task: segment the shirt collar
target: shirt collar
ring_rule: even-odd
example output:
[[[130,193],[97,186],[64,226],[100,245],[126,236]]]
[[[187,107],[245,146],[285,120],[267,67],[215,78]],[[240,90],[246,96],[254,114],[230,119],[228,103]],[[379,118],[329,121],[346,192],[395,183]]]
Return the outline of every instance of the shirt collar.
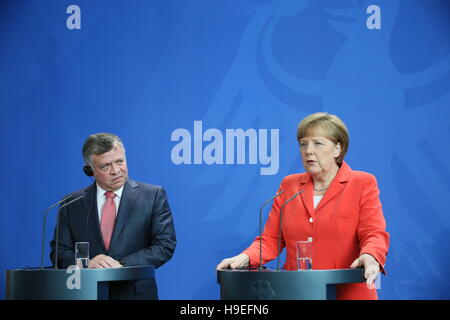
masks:
[[[97,187],[97,197],[101,196],[105,196],[105,192],[107,192],[107,191],[103,189],[96,183]],[[122,187],[115,191],[114,192],[119,199],[120,199],[123,191],[124,186],[122,186]]]

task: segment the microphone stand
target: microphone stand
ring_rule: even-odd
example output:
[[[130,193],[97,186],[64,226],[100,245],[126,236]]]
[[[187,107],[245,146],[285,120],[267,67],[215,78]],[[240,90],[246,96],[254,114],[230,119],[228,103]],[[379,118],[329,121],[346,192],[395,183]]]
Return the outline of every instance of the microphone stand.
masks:
[[[280,254],[281,246],[281,242],[282,224],[282,211],[285,206],[296,197],[304,191],[305,190],[300,190],[285,202],[280,209],[279,226],[278,245],[278,252],[277,257],[278,255],[277,262],[277,270],[279,270]]]
[[[270,202],[283,193],[284,193],[284,190],[282,190],[270,199],[263,203],[263,204],[260,209],[259,216],[259,233],[260,251],[260,259],[259,270],[262,270],[262,211],[265,206]]]
[[[41,261],[40,268],[41,270],[44,269],[44,260],[45,242],[46,222],[47,216],[50,210],[57,206],[63,202],[71,198],[72,196],[73,195],[68,195],[70,196],[65,197],[61,200],[52,205],[45,210],[43,220],[42,238],[41,251]]]
[[[55,265],[54,269],[58,269],[58,261],[59,233],[59,217],[61,210],[62,209],[71,204],[74,202],[75,202],[84,197],[87,194],[82,194],[74,199],[62,205],[59,209],[57,213],[56,233],[56,237],[55,254]]]

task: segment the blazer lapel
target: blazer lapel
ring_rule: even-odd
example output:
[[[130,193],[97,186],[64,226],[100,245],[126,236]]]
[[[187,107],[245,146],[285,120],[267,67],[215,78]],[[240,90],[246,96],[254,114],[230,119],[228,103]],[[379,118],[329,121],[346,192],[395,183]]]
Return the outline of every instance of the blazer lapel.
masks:
[[[313,196],[313,183],[312,178],[309,174],[301,177],[299,190],[305,190],[300,194],[303,204],[310,216],[314,218]]]
[[[351,171],[351,169],[344,161],[339,170],[338,173],[330,185],[330,186],[319,203],[315,210],[317,211],[329,201],[336,197],[340,192],[342,192],[345,187],[345,182],[347,182],[349,178],[349,175]]]
[[[113,233],[109,250],[109,252],[118,238],[128,219],[132,211],[135,204],[135,201],[138,195],[138,185],[132,180],[129,178],[124,187],[117,216],[115,225]]]

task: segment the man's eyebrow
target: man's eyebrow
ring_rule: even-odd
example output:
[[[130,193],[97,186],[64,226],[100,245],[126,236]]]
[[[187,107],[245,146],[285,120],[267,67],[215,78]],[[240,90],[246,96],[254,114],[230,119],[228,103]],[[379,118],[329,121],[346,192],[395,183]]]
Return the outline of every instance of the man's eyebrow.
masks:
[[[108,162],[102,162],[94,160],[94,162],[100,165],[109,164],[114,163],[112,162],[120,161],[126,159],[123,157],[119,157],[121,158],[118,158]]]
[[[113,162],[97,162],[97,165],[103,166],[104,165],[109,165]]]

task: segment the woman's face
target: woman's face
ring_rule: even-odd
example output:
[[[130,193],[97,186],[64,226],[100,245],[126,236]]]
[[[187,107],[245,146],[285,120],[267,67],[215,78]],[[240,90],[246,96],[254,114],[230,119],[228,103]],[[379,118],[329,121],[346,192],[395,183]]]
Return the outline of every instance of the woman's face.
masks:
[[[321,130],[308,130],[307,135],[300,140],[300,151],[304,168],[308,172],[313,175],[321,174],[325,174],[337,168],[336,159],[340,154],[341,150],[340,143],[336,144],[321,133]]]

